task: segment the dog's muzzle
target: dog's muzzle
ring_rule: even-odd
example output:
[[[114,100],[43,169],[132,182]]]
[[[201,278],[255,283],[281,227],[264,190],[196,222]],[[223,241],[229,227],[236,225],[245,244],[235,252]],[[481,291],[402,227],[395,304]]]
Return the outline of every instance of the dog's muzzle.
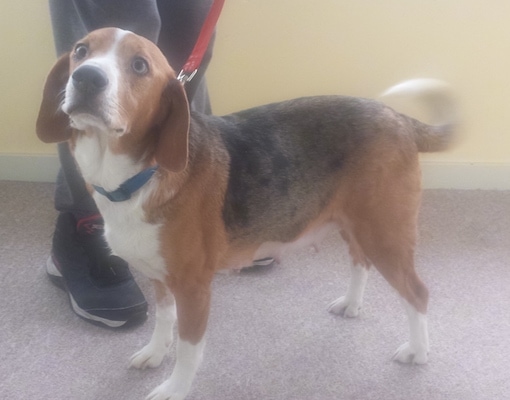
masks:
[[[110,84],[108,76],[101,68],[91,65],[82,65],[73,72],[66,92],[66,100],[63,109],[68,115],[77,114],[88,114],[96,117],[104,121],[110,120],[106,118],[105,109],[105,98],[104,94]]]
[[[89,65],[84,65],[75,70],[72,75],[72,82],[75,89],[82,95],[88,97],[93,97],[106,89],[109,83],[108,77],[104,71],[97,67]]]

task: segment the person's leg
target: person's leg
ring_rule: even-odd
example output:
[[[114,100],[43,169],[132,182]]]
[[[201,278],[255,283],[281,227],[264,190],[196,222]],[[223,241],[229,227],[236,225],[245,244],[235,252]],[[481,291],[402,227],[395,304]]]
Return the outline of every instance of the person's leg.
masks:
[[[212,4],[212,0],[156,0],[161,20],[161,29],[157,44],[165,55],[174,70],[179,73],[191,53]],[[214,41],[214,37],[210,43],[197,74],[185,87],[192,110],[208,114],[212,113],[204,74],[211,60]]]
[[[156,43],[159,34],[161,23],[157,7],[156,0],[72,0],[83,24],[88,32],[97,29],[105,27],[116,27],[130,31],[142,36]]]
[[[67,143],[59,144],[58,150],[61,167],[57,180],[55,196],[55,207],[60,212],[53,239],[52,254],[47,263],[47,273],[54,282],[67,289],[73,310],[83,318],[112,327],[122,326],[146,320],[147,304],[143,295],[133,279],[124,260],[111,255],[103,236],[103,223],[96,206],[77,168]],[[155,42],[159,33],[160,21],[155,1],[141,0],[49,0],[50,10],[57,54],[61,55],[71,50],[75,42],[92,30],[106,26],[116,26],[136,32]]]
[[[61,143],[58,147],[58,152],[61,165],[61,169],[58,175],[55,196],[55,206],[58,211],[76,211],[80,210],[85,214],[97,214],[98,212],[93,200],[87,191],[83,180],[78,172],[67,143]],[[80,38],[86,35],[87,30],[76,9],[73,1],[65,0],[50,0],[49,2],[55,46],[57,55],[59,56],[71,50],[75,42]]]

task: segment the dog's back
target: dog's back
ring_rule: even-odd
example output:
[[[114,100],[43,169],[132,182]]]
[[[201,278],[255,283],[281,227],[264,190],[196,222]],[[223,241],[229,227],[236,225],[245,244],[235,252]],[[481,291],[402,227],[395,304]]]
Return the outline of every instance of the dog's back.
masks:
[[[235,240],[291,242],[333,201],[346,201],[357,192],[354,187],[380,182],[399,181],[396,176],[389,180],[387,174],[398,174],[399,169],[406,173],[414,168],[418,151],[440,151],[448,146],[453,129],[451,124],[431,126],[397,112],[378,101],[346,96],[318,96],[297,99],[258,107],[222,117],[195,116],[208,130],[208,134],[218,134],[229,160],[228,180],[223,211],[223,216],[226,228]],[[191,135],[203,136],[203,132],[192,131]],[[281,220],[293,222],[282,224]]]

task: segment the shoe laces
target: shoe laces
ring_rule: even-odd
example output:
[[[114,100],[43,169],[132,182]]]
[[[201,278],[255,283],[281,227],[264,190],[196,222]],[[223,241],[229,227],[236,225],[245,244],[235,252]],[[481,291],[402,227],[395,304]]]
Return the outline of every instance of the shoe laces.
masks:
[[[104,237],[104,221],[100,214],[95,214],[77,220],[76,229],[80,241],[90,260],[90,272],[95,278],[106,283],[113,283],[125,280],[130,278],[130,274],[125,261],[118,257],[113,255]]]
[[[77,221],[76,229],[78,234],[85,235],[102,235],[104,231],[104,222],[100,214],[95,214],[90,216],[85,217],[78,220]]]

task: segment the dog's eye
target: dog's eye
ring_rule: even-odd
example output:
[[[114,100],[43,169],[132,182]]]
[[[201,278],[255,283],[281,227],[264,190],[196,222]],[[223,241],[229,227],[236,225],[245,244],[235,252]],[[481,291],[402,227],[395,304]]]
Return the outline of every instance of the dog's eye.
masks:
[[[88,53],[88,49],[86,45],[82,44],[78,44],[75,48],[74,53],[74,58],[77,60],[81,60],[86,57]]]
[[[139,75],[144,75],[148,73],[149,72],[149,68],[148,63],[144,58],[140,57],[136,57],[132,62],[131,66],[134,72]]]

